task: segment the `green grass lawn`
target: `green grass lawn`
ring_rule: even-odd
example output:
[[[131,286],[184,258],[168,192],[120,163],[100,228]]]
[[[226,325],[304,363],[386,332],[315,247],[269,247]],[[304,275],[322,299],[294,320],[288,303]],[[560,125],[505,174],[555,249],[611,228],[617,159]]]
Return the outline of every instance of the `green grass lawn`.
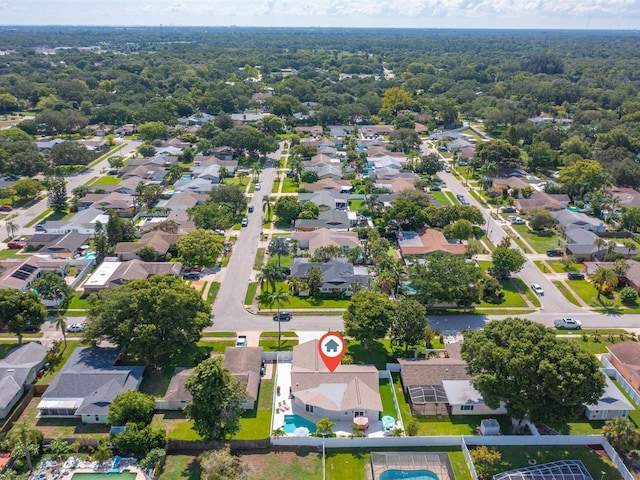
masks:
[[[394,387],[398,404],[404,425],[406,426],[408,422],[412,419],[412,415],[410,407],[405,397],[399,373],[393,375]]]
[[[568,284],[570,289],[582,299],[586,303],[593,306],[597,306],[601,305],[597,302],[597,297],[598,293],[596,288],[593,285],[593,284],[586,280],[573,280]]]
[[[248,285],[247,291],[245,296],[244,305],[248,305],[252,304],[253,301],[256,296],[258,286],[258,282],[250,282]]]
[[[315,297],[302,297],[291,295],[289,295],[288,300],[283,302],[280,309],[311,309],[334,308],[347,308],[349,304],[350,300],[346,299],[340,299],[326,298],[321,296]],[[272,311],[276,311],[276,306],[270,307],[267,300],[272,288],[268,288],[260,294],[259,305],[261,309],[268,309]],[[284,282],[276,282],[276,291],[282,289],[285,291],[289,291],[287,284]]]
[[[265,256],[266,250],[265,248],[258,248],[256,251],[256,257],[255,257],[253,269],[255,270],[259,270],[262,268]]]
[[[419,435],[433,436],[446,435],[475,435],[483,418],[496,418],[500,424],[503,433],[508,435],[511,431],[511,424],[510,420],[507,416],[493,415],[482,416],[480,415],[444,415],[440,418],[433,416],[429,416],[415,415],[414,418],[419,422]]]
[[[573,304],[577,306],[582,306],[563,282],[559,280],[553,280],[552,282],[565,297],[569,301]]]
[[[273,402],[274,383],[274,379],[263,379],[260,384],[256,409],[245,412],[240,420],[241,430],[232,438],[237,439],[261,439],[269,437],[271,430],[271,414]]]
[[[260,339],[271,339],[276,338],[277,340],[278,335],[278,331],[265,331],[260,333]],[[288,331],[284,332],[282,332],[281,335],[284,338],[297,338],[298,336],[296,332]]]
[[[213,337],[214,338],[235,338],[237,334],[235,331],[220,331],[218,332],[202,332],[202,337],[205,338]]]
[[[299,183],[294,180],[294,179],[286,177],[283,184],[282,188],[281,193],[295,193],[298,191],[299,187]]]
[[[68,308],[71,309],[82,309],[84,310],[89,309],[90,306],[88,302],[88,296],[82,296],[76,293],[70,300]]]
[[[36,383],[40,384],[49,385],[53,380],[62,367],[66,362],[72,353],[75,349],[75,348],[83,346],[79,341],[75,340],[68,340],[66,348],[63,351],[59,359],[59,361],[53,364]]]
[[[102,177],[98,177],[95,182],[90,182],[90,186],[91,185],[95,187],[98,187],[102,185],[117,185],[121,183],[123,179],[113,176],[104,176]]]
[[[182,479],[187,480],[200,480],[201,470],[197,457],[189,455],[167,455],[159,480],[178,480]]]
[[[576,272],[582,270],[582,264],[575,262],[570,264],[567,268],[562,261],[558,260],[547,260],[547,263],[551,268],[554,272],[559,273]]]
[[[585,332],[587,337],[586,341],[583,336],[577,337],[571,337],[566,340],[577,343],[581,348],[592,354],[600,354],[607,353],[607,346],[617,343],[621,341],[618,335],[610,335],[598,333],[598,330],[593,330],[589,333]]]
[[[439,206],[445,206],[453,204],[453,200],[446,194],[451,192],[435,191],[431,191],[430,193],[435,199],[438,203]]]
[[[594,478],[603,478],[607,480],[618,480],[622,477],[610,461],[603,458],[587,447],[571,446],[499,446],[494,448],[500,451],[502,455],[501,461],[492,468],[491,475],[505,471],[523,467],[529,467],[529,460],[534,460],[539,464],[560,460],[569,459],[581,460]],[[603,477],[600,472],[605,472]]]
[[[207,298],[208,303],[212,305],[214,303],[220,288],[221,283],[219,282],[211,282],[210,288],[208,293]]]
[[[360,342],[352,339],[346,339],[347,347],[346,353],[351,359],[353,364],[360,364],[375,365],[379,370],[386,369],[386,363],[391,362],[392,352],[390,345],[390,340],[386,339],[370,342],[366,350]]]
[[[12,341],[0,341],[0,358],[4,358],[11,350],[18,346],[18,345],[17,341],[10,340]]]
[[[541,303],[539,297],[526,285],[522,279],[518,278],[513,278],[512,281],[516,282],[520,289],[531,303],[536,307],[540,307]]]
[[[393,387],[386,378],[381,378],[379,381],[379,390],[382,401],[383,410],[382,415],[386,415],[391,416],[395,418],[397,414],[393,397],[392,389]]]
[[[2,260],[13,259],[23,259],[28,257],[31,255],[25,255],[21,254],[19,255],[20,250],[18,249],[2,249],[4,250],[0,250],[0,261]]]
[[[280,344],[280,348],[278,345],[277,334],[275,339],[259,339],[259,346],[263,348],[266,352],[285,351],[292,351],[294,346],[298,345],[299,341],[298,339],[288,339],[282,338]]]
[[[283,267],[289,267],[293,264],[294,258],[292,255],[287,255],[285,256],[281,256],[280,259],[280,266]],[[278,257],[279,256],[275,255],[274,256],[270,256],[267,261],[268,266],[269,265],[278,265]]]
[[[529,230],[527,225],[512,225],[512,228],[538,253],[546,253],[546,250],[552,248],[558,248],[558,237],[557,233],[553,231],[535,232]]]
[[[514,283],[508,279],[500,280],[501,287],[504,294],[504,300],[502,303],[496,304],[481,302],[477,304],[477,308],[506,307],[520,308],[527,307],[527,304],[525,300],[519,292]]]
[[[366,208],[366,205],[364,200],[350,200],[349,203],[349,210],[359,212]]]

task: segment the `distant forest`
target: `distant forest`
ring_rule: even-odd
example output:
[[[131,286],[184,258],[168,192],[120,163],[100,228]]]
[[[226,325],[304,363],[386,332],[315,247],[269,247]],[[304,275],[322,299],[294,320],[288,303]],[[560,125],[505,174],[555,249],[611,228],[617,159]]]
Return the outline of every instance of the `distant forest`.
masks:
[[[73,133],[87,125],[160,122],[168,126],[177,125],[177,118],[203,112],[218,116],[254,109],[272,113],[282,122],[263,122],[252,126],[268,135],[276,135],[295,125],[389,123],[403,129],[420,121],[430,129],[454,127],[466,119],[479,119],[493,136],[521,149],[523,165],[531,170],[551,170],[583,160],[597,160],[619,185],[640,187],[640,32],[584,31],[556,31],[352,29],[181,28],[157,26],[140,28],[74,27],[0,27],[0,114],[21,111],[35,111],[36,120],[23,122],[19,127],[33,136],[43,124],[51,134]],[[25,163],[35,161],[24,149],[25,138],[0,138],[0,169],[4,173],[25,173]],[[535,123],[528,120],[544,113],[558,122]],[[204,130],[207,141],[217,136],[214,128]],[[271,93],[256,99],[254,93]]]

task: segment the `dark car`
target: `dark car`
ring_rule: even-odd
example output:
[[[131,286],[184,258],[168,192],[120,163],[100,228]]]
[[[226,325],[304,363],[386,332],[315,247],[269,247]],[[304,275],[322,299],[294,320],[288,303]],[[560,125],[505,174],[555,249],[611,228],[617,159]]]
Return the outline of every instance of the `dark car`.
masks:
[[[200,278],[200,273],[198,272],[192,271],[194,272],[188,272],[184,274],[183,275],[183,279],[188,280],[199,280]]]
[[[585,275],[581,273],[577,272],[569,272],[567,275],[568,279],[571,280],[583,280],[585,279]]]
[[[558,249],[548,249],[546,252],[547,256],[552,257],[562,257],[563,255],[563,251]]]
[[[432,191],[441,191],[441,188],[438,186],[433,186],[429,189]]]
[[[254,206],[253,205],[249,205],[248,208],[248,213],[253,213],[254,210]]]
[[[273,315],[273,320],[276,321],[290,321],[293,315],[289,312],[283,311],[284,312],[280,312]]]
[[[5,212],[9,212],[13,210],[12,206],[5,204],[1,206],[0,207],[0,211]]]
[[[24,332],[27,333],[35,333],[40,331],[40,326],[38,325],[26,324],[23,329]]]
[[[516,211],[516,207],[514,206],[509,206],[509,205],[501,208],[501,211],[505,213],[515,213]]]

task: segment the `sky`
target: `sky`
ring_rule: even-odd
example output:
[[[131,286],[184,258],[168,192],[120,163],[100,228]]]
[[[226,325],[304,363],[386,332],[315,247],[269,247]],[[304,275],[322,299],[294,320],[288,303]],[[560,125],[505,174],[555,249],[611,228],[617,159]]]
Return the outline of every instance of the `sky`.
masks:
[[[597,29],[640,29],[640,0],[110,0],[106,2],[94,2],[83,0],[0,0],[0,25],[110,25],[115,26],[148,25],[203,26],[340,27],[448,28],[482,28]]]

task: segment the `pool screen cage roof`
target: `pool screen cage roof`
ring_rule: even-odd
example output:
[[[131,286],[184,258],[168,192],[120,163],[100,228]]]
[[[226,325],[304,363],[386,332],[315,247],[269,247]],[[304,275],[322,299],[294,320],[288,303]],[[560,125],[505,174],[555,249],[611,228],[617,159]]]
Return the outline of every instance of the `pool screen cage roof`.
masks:
[[[411,403],[415,405],[426,404],[432,404],[449,403],[443,385],[414,385],[408,387],[409,394]]]
[[[439,480],[451,480],[455,479],[449,461],[448,453],[436,452],[371,452],[371,465],[374,480],[378,480],[383,473],[388,470],[400,470],[404,471],[419,470],[428,470],[436,474]]]
[[[493,480],[594,480],[581,460],[562,460],[554,462],[526,467],[509,471],[503,472],[493,476]]]

